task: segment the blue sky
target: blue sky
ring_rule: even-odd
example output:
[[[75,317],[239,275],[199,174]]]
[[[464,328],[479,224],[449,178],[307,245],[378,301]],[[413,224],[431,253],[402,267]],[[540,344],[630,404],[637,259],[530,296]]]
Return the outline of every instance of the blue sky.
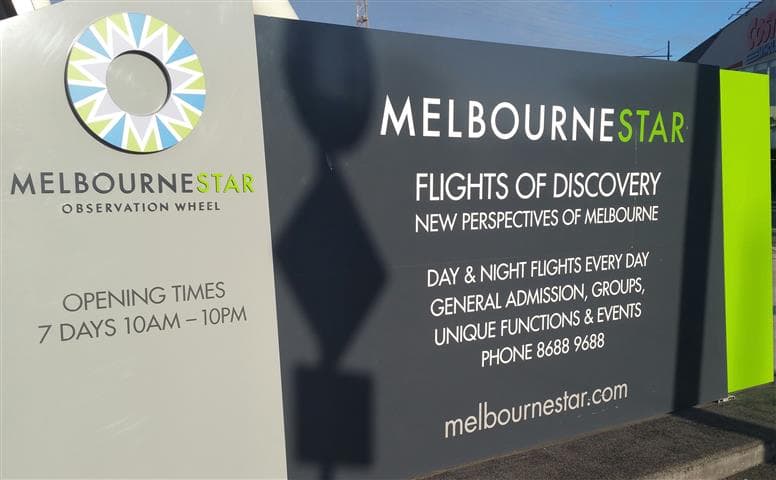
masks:
[[[666,41],[670,40],[675,60],[728,23],[728,16],[746,5],[747,1],[637,1],[525,1],[507,0],[495,1],[445,0],[441,1],[419,0],[369,0],[370,27],[381,29],[518,44],[626,55],[665,54]],[[354,25],[355,11],[354,2],[350,0],[292,0],[291,2],[301,19],[348,25]]]

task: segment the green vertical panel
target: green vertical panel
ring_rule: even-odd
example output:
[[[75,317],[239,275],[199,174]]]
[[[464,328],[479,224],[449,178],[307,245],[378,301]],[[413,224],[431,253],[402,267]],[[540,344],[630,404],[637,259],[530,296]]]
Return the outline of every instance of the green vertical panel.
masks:
[[[768,76],[734,71],[720,70],[722,179],[723,195],[724,251],[728,390],[732,392],[772,381],[774,368],[773,337],[771,231],[769,96]]]

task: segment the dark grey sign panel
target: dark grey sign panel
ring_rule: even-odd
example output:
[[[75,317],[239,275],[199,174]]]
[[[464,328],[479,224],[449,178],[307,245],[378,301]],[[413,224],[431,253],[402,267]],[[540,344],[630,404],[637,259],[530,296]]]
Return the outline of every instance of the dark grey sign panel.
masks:
[[[721,397],[726,392],[718,115],[718,72],[715,68],[377,31],[256,17],[256,25],[276,286],[289,477],[385,478],[417,475]]]

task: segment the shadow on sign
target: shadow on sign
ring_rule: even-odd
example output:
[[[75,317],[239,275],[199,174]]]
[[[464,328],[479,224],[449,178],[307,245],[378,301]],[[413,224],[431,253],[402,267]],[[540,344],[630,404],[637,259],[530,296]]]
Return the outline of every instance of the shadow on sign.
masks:
[[[709,287],[707,279],[716,278],[716,273],[710,269],[712,260],[716,256],[721,257],[721,243],[718,252],[712,250],[711,240],[714,236],[713,227],[714,211],[722,212],[720,192],[715,192],[715,185],[719,185],[720,165],[715,160],[718,154],[719,132],[713,128],[719,126],[719,74],[717,69],[699,66],[695,99],[695,115],[690,125],[709,125],[709,130],[692,133],[692,150],[687,193],[687,213],[685,223],[681,288],[681,300],[676,351],[676,367],[674,379],[673,411],[683,409],[714,398],[702,398],[713,393],[704,393],[701,375],[704,356],[724,358],[724,352],[704,352],[704,341],[706,317],[715,313],[708,308],[710,301],[720,300],[720,313],[725,306],[720,299],[710,299],[708,295]],[[722,269],[721,263],[715,267]]]
[[[339,363],[387,279],[384,266],[354,205],[346,184],[338,173],[336,156],[355,145],[363,135],[372,109],[373,85],[370,57],[364,32],[355,29],[349,36],[338,30],[318,30],[316,36],[300,35],[298,29],[288,33],[284,56],[286,77],[298,115],[307,130],[316,141],[319,159],[314,183],[276,245],[278,258],[319,346],[318,363],[295,366],[294,379],[296,424],[294,435],[296,441],[289,453],[296,461],[320,464],[320,478],[332,478],[336,465],[367,466],[373,462],[374,397],[372,381],[365,373],[344,370]]]

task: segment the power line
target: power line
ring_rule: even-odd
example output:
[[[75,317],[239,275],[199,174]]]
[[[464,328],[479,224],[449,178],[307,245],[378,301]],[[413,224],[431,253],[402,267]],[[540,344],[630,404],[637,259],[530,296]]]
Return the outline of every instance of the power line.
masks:
[[[637,55],[634,57],[639,58],[665,58],[665,60],[670,61],[671,57],[672,57],[671,52],[670,39],[667,43],[666,51],[665,55]]]

